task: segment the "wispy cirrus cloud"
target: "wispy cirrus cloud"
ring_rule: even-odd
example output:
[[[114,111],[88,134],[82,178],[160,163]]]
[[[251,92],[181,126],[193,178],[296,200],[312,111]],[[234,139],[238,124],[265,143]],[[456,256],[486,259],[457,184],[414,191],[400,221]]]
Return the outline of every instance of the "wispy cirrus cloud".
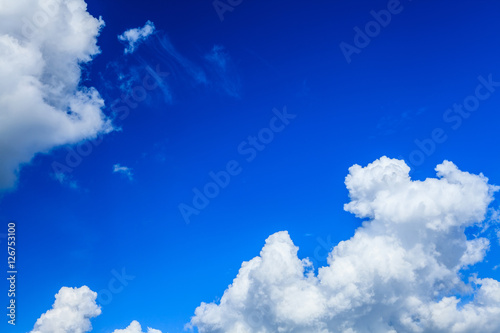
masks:
[[[133,173],[131,168],[124,166],[123,166],[120,164],[114,164],[113,167],[113,173],[117,173],[122,175],[126,177],[131,181],[133,180]]]
[[[133,53],[137,47],[143,42],[151,35],[155,32],[155,27],[154,23],[148,20],[142,28],[135,28],[127,30],[122,34],[118,36],[118,39],[126,44],[125,53]]]
[[[172,73],[172,79],[190,82],[194,85],[206,85],[208,81],[207,75],[201,66],[200,66],[179,52],[165,33],[161,33],[154,39],[148,40],[148,45],[153,53],[159,60],[164,62],[167,67],[169,72]]]
[[[116,101],[111,103],[113,112],[117,113],[118,104],[127,104],[126,108],[136,107],[139,102],[150,103],[153,96],[152,92],[157,89],[162,94],[164,103],[171,104],[200,89],[211,89],[231,97],[239,98],[241,94],[241,83],[236,66],[229,53],[223,46],[217,45],[197,59],[197,55],[189,57],[183,52],[179,51],[164,31],[155,29],[155,24],[150,21],[143,27],[129,30],[117,37],[131,47],[126,49],[126,55],[108,64],[106,72],[101,74],[104,95]],[[140,50],[134,47],[140,43],[145,45]],[[115,97],[122,96],[121,100]]]
[[[116,109],[124,108],[120,104],[128,108],[136,108],[138,104],[143,102],[149,104],[154,96],[160,93],[165,104],[171,104],[182,95],[184,91],[206,86],[207,80],[205,71],[194,62],[185,57],[177,50],[163,31],[158,31],[143,41],[144,47],[130,55],[126,55],[108,63],[106,71],[101,74],[101,82],[104,94],[110,99],[114,100],[111,104],[113,112],[117,113]],[[121,95],[121,99],[116,98]]]
[[[232,59],[224,47],[220,45],[214,45],[211,51],[204,56],[207,70],[211,75],[212,84],[218,89],[221,90],[228,95],[232,97],[239,98],[241,93],[241,84],[240,79],[237,73],[235,65]]]

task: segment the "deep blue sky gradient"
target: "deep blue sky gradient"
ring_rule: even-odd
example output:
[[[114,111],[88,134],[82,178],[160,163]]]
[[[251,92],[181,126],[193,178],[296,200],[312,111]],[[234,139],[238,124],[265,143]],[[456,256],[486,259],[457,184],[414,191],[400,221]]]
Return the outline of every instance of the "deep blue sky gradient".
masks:
[[[434,166],[447,158],[466,171],[485,174],[493,184],[500,184],[499,157],[500,86],[456,131],[442,118],[446,110],[475,92],[479,75],[500,82],[500,22],[498,18],[500,3],[493,1],[402,1],[403,10],[348,63],[338,46],[342,41],[353,44],[354,26],[363,27],[373,19],[369,12],[387,8],[387,1],[244,1],[220,20],[210,1],[87,1],[90,14],[103,17],[106,23],[98,42],[102,51],[87,69],[83,84],[97,87],[106,101],[106,114],[114,116],[110,106],[119,96],[117,69],[126,75],[134,73],[132,87],[139,85],[147,67],[159,66],[170,74],[165,80],[171,94],[171,103],[160,89],[155,89],[124,119],[115,116],[115,125],[121,129],[105,136],[70,174],[78,184],[77,190],[53,180],[53,162],[64,163],[68,151],[64,147],[36,157],[32,163],[22,169],[18,189],[4,195],[0,204],[0,221],[18,221],[18,332],[30,331],[38,317],[52,306],[54,294],[63,286],[88,286],[95,291],[106,289],[115,269],[136,276],[102,308],[102,315],[93,320],[94,332],[106,332],[125,327],[133,320],[166,332],[181,332],[201,301],[210,302],[218,298],[236,275],[242,261],[256,257],[269,234],[288,229],[302,257],[311,257],[317,266],[325,264],[324,249],[350,237],[361,222],[342,210],[348,199],[343,180],[352,164],[364,165],[384,155],[407,159],[419,148],[414,141],[429,139],[433,130],[440,127],[448,138],[418,165],[413,165],[412,178],[419,179],[434,176]],[[181,203],[191,204],[194,190],[211,181],[209,173],[223,170],[230,159],[239,161],[242,171],[187,225],[177,207]],[[250,163],[237,151],[240,143],[269,125],[274,109],[284,109],[297,116]],[[130,56],[125,56],[117,36],[127,29],[143,26],[148,19],[154,22],[159,32]],[[208,83],[199,83],[160,46],[160,41],[169,41],[181,56],[207,75]],[[204,58],[215,45],[223,47],[231,62],[226,76],[219,76]],[[492,270],[500,253],[498,241],[493,241],[487,261],[475,268],[480,275],[500,279],[500,270]],[[133,168],[133,181],[112,172],[115,163]],[[224,90],[228,82],[238,88],[236,97]]]

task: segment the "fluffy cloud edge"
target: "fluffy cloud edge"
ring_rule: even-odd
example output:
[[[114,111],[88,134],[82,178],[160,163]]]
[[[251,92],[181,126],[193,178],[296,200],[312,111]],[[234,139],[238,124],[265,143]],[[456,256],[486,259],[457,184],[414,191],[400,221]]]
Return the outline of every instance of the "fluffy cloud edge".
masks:
[[[14,189],[18,179],[20,169],[31,161],[34,156],[40,153],[48,153],[53,149],[62,145],[73,144],[113,131],[111,121],[102,111],[105,102],[95,88],[81,86],[81,65],[89,62],[101,52],[97,44],[97,39],[104,24],[103,18],[95,18],[87,12],[87,4],[82,0],[63,0],[57,1],[28,0],[17,2],[5,2],[0,16],[0,138],[0,189],[7,190]]]
[[[46,312],[37,320],[33,329],[30,333],[68,332],[79,333],[89,332],[92,328],[90,319],[95,317],[101,314],[101,308],[94,302],[98,294],[90,290],[86,285],[79,288],[74,288],[62,287],[55,296],[55,301],[51,309]]]

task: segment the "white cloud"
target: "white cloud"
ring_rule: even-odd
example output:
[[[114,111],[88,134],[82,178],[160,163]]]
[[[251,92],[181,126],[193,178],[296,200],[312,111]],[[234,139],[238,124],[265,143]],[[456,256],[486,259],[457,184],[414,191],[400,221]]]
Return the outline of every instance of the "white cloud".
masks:
[[[37,320],[33,330],[29,333],[80,333],[89,332],[93,329],[89,319],[96,317],[101,314],[101,309],[96,303],[97,293],[91,290],[86,286],[75,288],[62,287],[56,295],[56,299],[51,309],[45,313]],[[117,329],[112,333],[143,333],[141,326],[137,321],[133,321],[126,329]],[[149,328],[146,333],[163,333],[159,330]]]
[[[56,299],[51,309],[44,313],[37,321],[31,333],[81,333],[90,331],[92,328],[90,319],[101,314],[101,309],[95,302],[97,294],[85,286],[78,288],[74,288],[62,287],[55,297]]]
[[[113,173],[119,173],[125,176],[130,180],[133,180],[133,176],[132,169],[128,167],[120,165],[121,164],[117,164],[113,165]]]
[[[129,29],[122,34],[118,36],[118,39],[128,44],[124,52],[127,53],[133,53],[138,45],[144,41],[149,36],[154,33],[155,29],[154,23],[150,21],[147,21],[143,28],[139,28]]]
[[[72,144],[111,131],[113,127],[101,111],[104,103],[98,92],[93,88],[80,86],[81,74],[80,65],[91,61],[100,51],[97,45],[97,37],[105,22],[92,16],[87,12],[86,3],[82,0],[26,0],[18,1],[0,0],[0,157],[0,189],[12,188],[15,184],[20,167],[30,162],[36,153],[46,153],[55,147],[66,144]]]
[[[136,321],[132,321],[132,323],[125,329],[117,329],[112,333],[143,333],[141,325]],[[153,329],[148,327],[147,332],[148,333],[161,333],[161,331],[159,330]]]
[[[473,265],[476,263],[483,261],[487,251],[489,250],[490,243],[488,239],[484,238],[477,238],[466,242],[466,249],[460,260],[461,266]]]
[[[297,258],[298,248],[294,245],[287,232],[279,232],[269,237],[259,256],[243,264],[236,278],[224,293],[219,303],[202,303],[197,309],[188,327],[197,328],[200,333],[289,332],[300,333],[355,332],[498,332],[500,328],[500,282],[489,278],[477,278],[465,268],[483,260],[490,242],[483,238],[467,240],[464,232],[466,227],[483,221],[496,187],[489,185],[486,177],[460,171],[453,163],[446,161],[436,167],[438,178],[429,178],[424,181],[412,181],[409,177],[409,167],[402,161],[382,157],[364,168],[357,165],[351,167],[345,181],[351,200],[344,208],[359,217],[368,219],[351,239],[339,243],[330,253],[327,266],[319,268],[317,276],[311,271],[310,261]],[[471,301],[460,298],[472,295]]]

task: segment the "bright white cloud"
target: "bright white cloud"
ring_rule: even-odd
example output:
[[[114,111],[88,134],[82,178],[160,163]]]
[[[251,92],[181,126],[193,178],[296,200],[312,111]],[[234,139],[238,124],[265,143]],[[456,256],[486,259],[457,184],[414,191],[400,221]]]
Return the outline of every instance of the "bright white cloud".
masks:
[[[80,288],[74,288],[62,287],[55,297],[56,299],[51,309],[44,313],[37,321],[31,333],[83,333],[92,330],[90,319],[101,314],[101,309],[95,302],[97,294],[89,289],[86,285]]]
[[[134,179],[133,178],[133,176],[132,169],[128,167],[120,165],[121,164],[116,164],[114,165],[113,166],[113,173],[119,173],[125,176],[130,180]]]
[[[96,317],[101,314],[101,309],[96,303],[97,293],[91,290],[86,286],[75,288],[62,287],[55,297],[56,299],[51,309],[42,315],[37,321],[33,329],[30,333],[83,333],[92,331],[90,319]],[[143,333],[141,326],[137,321],[133,321],[126,329],[117,329],[112,333]],[[163,333],[159,330],[148,328],[146,333]]]
[[[117,329],[112,333],[143,333],[141,325],[136,321],[132,321],[132,323],[125,329]],[[147,332],[148,333],[163,333],[159,330],[153,329],[148,327]]]
[[[122,34],[118,36],[118,40],[125,42],[127,45],[124,52],[127,53],[133,53],[138,45],[148,38],[152,34],[153,34],[155,30],[155,26],[153,22],[147,21],[143,28],[139,28],[129,29]]]
[[[0,157],[0,189],[10,188],[14,186],[21,166],[30,162],[36,153],[47,153],[53,148],[61,145],[75,143],[111,131],[113,127],[101,111],[104,103],[96,89],[81,86],[81,64],[90,62],[100,51],[97,45],[97,38],[104,22],[91,16],[87,11],[86,3],[82,0],[22,0],[18,1],[0,0]]]
[[[423,181],[412,181],[409,176],[409,167],[402,161],[383,157],[365,167],[356,165],[350,168],[345,181],[351,201],[345,205],[345,210],[367,220],[351,239],[339,243],[330,253],[327,266],[319,268],[317,276],[311,270],[310,261],[297,258],[298,248],[294,245],[287,232],[279,232],[269,237],[259,256],[243,264],[236,278],[224,293],[219,303],[202,303],[197,309],[188,327],[197,328],[200,333],[250,333],[291,332],[296,333],[363,332],[500,332],[500,283],[496,280],[468,275],[467,267],[483,260],[490,242],[483,238],[468,240],[464,232],[466,227],[483,221],[496,188],[488,184],[487,177],[460,171],[453,163],[446,161],[436,167],[438,178],[430,178]],[[461,300],[461,296],[472,296],[472,301]]]

